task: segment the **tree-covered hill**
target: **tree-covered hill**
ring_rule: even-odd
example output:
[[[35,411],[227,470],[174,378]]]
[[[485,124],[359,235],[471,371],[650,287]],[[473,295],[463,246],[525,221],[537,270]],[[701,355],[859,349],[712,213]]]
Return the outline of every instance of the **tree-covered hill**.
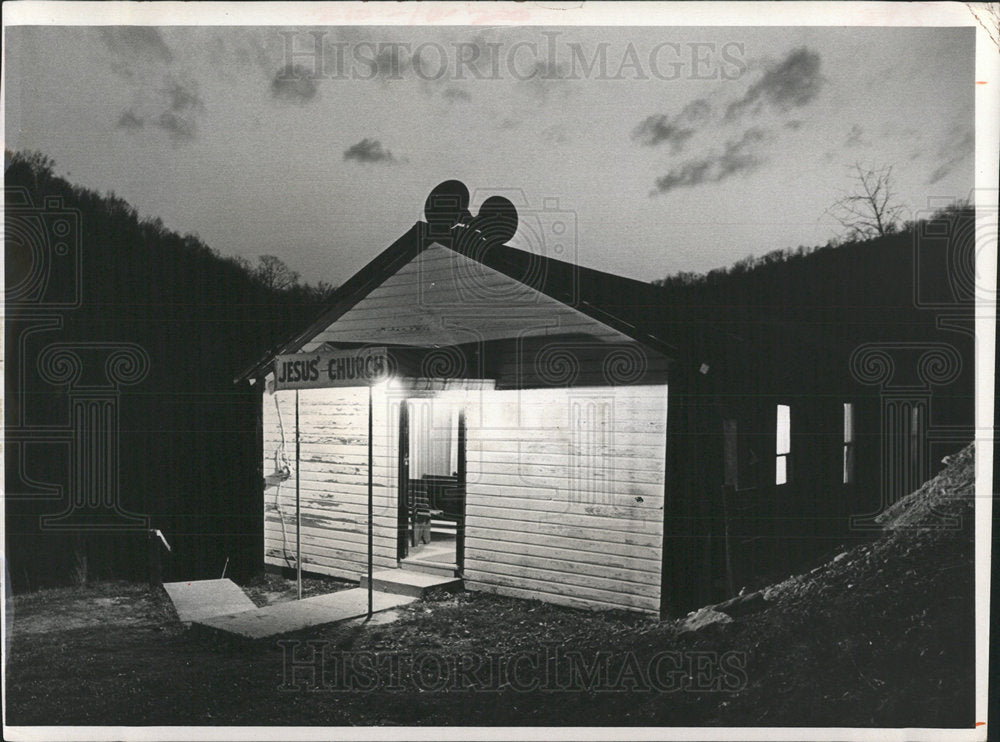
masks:
[[[118,499],[124,510],[149,516],[150,525],[163,531],[173,548],[172,575],[186,578],[220,575],[228,556],[230,573],[254,569],[260,525],[255,448],[255,390],[233,383],[234,376],[293,330],[312,320],[331,289],[330,285],[305,286],[279,261],[265,255],[255,269],[246,260],[222,257],[194,235],[181,235],[166,229],[159,219],[142,219],[131,205],[113,194],[99,195],[53,175],[53,163],[42,154],[5,153],[6,379],[7,530],[11,576],[19,589],[82,574],[85,556],[89,577],[143,575],[147,542],[142,533],[76,535],[40,526],[39,517],[61,513],[69,501],[69,450],[58,434],[70,426],[70,399],[76,392],[48,382],[38,373],[41,356],[50,345],[75,346],[85,367],[78,383],[104,383],[101,366],[113,344],[135,344],[148,361],[148,370],[140,383],[120,387]],[[61,498],[42,497],[50,484],[63,488]],[[54,433],[37,433],[39,427],[55,429]]]

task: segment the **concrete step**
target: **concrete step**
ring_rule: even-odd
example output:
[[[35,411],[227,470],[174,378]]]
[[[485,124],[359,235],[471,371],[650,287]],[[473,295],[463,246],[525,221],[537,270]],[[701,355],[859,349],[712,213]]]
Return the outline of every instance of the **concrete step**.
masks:
[[[180,621],[188,623],[215,616],[233,614],[245,611],[254,610],[256,606],[240,587],[228,579],[211,579],[166,583],[162,585],[173,603]]]
[[[202,631],[213,632],[249,640],[260,640],[330,624],[359,619],[367,616],[367,590],[355,588],[295,601],[274,604],[264,607],[232,614],[208,617],[193,622],[192,627]],[[417,598],[409,595],[373,592],[373,613],[391,610],[413,602]]]
[[[433,575],[445,577],[455,577],[458,572],[454,563],[431,561],[433,560],[422,560],[418,557],[408,557],[400,562],[401,568],[407,570]]]
[[[427,590],[441,588],[451,591],[461,590],[462,580],[450,575],[438,575],[415,571],[408,569],[390,569],[374,572],[372,580],[373,590],[377,592],[409,596],[417,598],[422,597]],[[360,577],[360,588],[366,591],[368,582],[366,573]]]

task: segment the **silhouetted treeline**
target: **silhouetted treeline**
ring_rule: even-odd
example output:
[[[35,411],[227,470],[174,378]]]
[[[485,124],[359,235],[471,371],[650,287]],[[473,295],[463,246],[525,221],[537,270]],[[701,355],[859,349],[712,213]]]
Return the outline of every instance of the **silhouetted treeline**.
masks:
[[[794,307],[845,306],[842,300],[852,294],[864,300],[855,306],[869,306],[874,302],[906,311],[934,305],[938,309],[948,306],[968,309],[973,296],[972,268],[976,249],[974,209],[969,203],[959,202],[937,211],[928,218],[907,222],[885,237],[859,241],[832,240],[824,246],[777,249],[760,256],[749,256],[729,266],[712,270],[705,274],[682,272],[651,282],[678,296],[715,297],[709,304],[722,308],[742,302],[759,314],[772,314],[774,310]],[[880,291],[871,294],[866,292],[867,284],[885,282]],[[778,294],[767,294],[768,287],[781,289]]]
[[[255,434],[256,389],[232,383],[237,373],[315,316],[333,287],[300,285],[295,274],[267,255],[254,267],[242,259],[221,257],[196,236],[173,233],[158,219],[142,219],[131,205],[113,194],[100,195],[53,176],[51,159],[39,154],[6,153],[6,426],[7,558],[13,584],[19,589],[69,582],[73,576],[142,578],[146,573],[147,543],[144,533],[78,535],[40,528],[40,516],[59,514],[69,503],[69,448],[59,433],[68,429],[71,389],[44,381],[38,367],[42,352],[53,344],[134,343],[148,355],[149,371],[141,383],[121,387],[118,408],[120,435],[119,499],[124,510],[149,516],[150,526],[162,530],[173,549],[164,578],[219,577],[229,557],[228,574],[245,575],[260,567],[261,516]],[[79,383],[106,383],[100,350],[80,350],[85,369]],[[53,485],[62,488],[61,497],[45,497]],[[67,297],[79,296],[79,307],[65,306]],[[37,433],[40,426],[55,432]]]
[[[662,313],[661,324],[674,328],[673,337],[717,345],[734,342],[751,358],[770,345],[768,335],[780,334],[799,338],[805,347],[823,347],[823,353],[847,371],[853,351],[866,343],[886,346],[896,365],[885,387],[870,386],[872,395],[891,394],[910,383],[918,386],[935,377],[935,368],[912,368],[901,361],[911,351],[949,346],[959,355],[960,374],[953,382],[932,386],[932,426],[940,430],[951,426],[957,446],[973,438],[974,404],[974,315],[976,302],[993,301],[975,282],[977,244],[974,207],[962,201],[941,209],[925,219],[909,222],[884,237],[861,241],[832,241],[823,247],[776,250],[760,257],[750,257],[706,274],[682,273],[652,282],[665,292],[655,311]]]
[[[793,323],[829,341],[932,340],[938,336],[942,319],[964,318],[959,332],[971,333],[977,289],[975,282],[976,239],[974,209],[968,204],[958,203],[938,211],[930,218],[904,224],[898,231],[884,237],[864,241],[832,242],[823,247],[776,250],[760,257],[749,257],[703,275],[683,272],[652,283],[665,291],[666,322],[682,319],[732,328],[746,327],[758,320]]]

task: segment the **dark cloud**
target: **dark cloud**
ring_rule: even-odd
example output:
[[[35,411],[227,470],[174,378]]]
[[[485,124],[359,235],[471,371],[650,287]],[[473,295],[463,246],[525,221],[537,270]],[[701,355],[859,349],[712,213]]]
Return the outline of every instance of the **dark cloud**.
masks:
[[[764,130],[755,127],[747,130],[739,140],[728,142],[722,155],[718,160],[717,181],[738,173],[752,171],[762,164],[764,160],[754,148],[768,139],[768,135]]]
[[[860,148],[872,146],[870,142],[864,138],[864,131],[862,127],[855,123],[852,126],[844,142],[844,146],[850,148]]]
[[[820,72],[820,54],[803,47],[791,51],[784,60],[767,70],[761,79],[749,88],[743,97],[727,106],[726,120],[733,120],[742,116],[749,110],[753,113],[758,113],[762,108],[766,104],[783,111],[804,106],[811,102],[819,93],[825,81]]]
[[[673,169],[667,174],[656,179],[655,183],[656,193],[666,193],[677,188],[694,186],[705,182],[710,179],[713,163],[710,159],[688,161],[678,168]]]
[[[194,140],[197,134],[198,118],[204,109],[204,105],[198,93],[197,85],[193,82],[183,83],[171,78],[163,90],[163,97],[166,107],[155,120],[156,126],[168,134],[176,145]]]
[[[177,113],[188,111],[199,111],[203,109],[204,105],[197,92],[197,86],[191,83],[185,85],[176,81],[172,81],[166,91],[166,94],[170,111]]]
[[[133,131],[144,128],[144,119],[139,116],[131,109],[126,109],[121,114],[116,125],[117,128]]]
[[[184,143],[195,139],[197,128],[196,122],[192,119],[181,117],[170,111],[164,111],[156,120],[156,125],[161,129],[167,132],[175,143]]]
[[[956,163],[949,161],[939,166],[932,172],[927,181],[927,185],[932,185],[943,179],[953,170]]]
[[[115,127],[135,133],[145,128],[148,121],[157,130],[166,133],[176,145],[190,142],[196,138],[198,127],[198,119],[203,110],[204,106],[193,85],[186,85],[173,81],[161,90],[161,95],[155,107],[151,106],[152,110],[141,111],[131,107],[121,112]]]
[[[739,139],[728,141],[722,152],[686,162],[655,180],[655,189],[651,195],[667,193],[678,188],[691,187],[708,182],[720,182],[738,174],[752,172],[767,161],[760,151],[760,146],[770,140],[771,135],[763,129],[754,127],[745,131]]]
[[[276,73],[270,84],[272,96],[277,99],[302,105],[314,99],[318,91],[316,83],[306,69],[300,65],[287,65]]]
[[[444,98],[450,102],[467,102],[471,100],[471,95],[466,91],[460,88],[454,86],[450,86],[445,88],[442,94]]]
[[[937,152],[937,157],[940,163],[931,174],[927,181],[927,185],[933,185],[949,175],[957,166],[974,152],[974,133],[966,129],[963,133],[957,133],[957,137],[941,146]]]
[[[100,28],[101,38],[109,49],[116,54],[123,57],[168,63],[173,61],[174,55],[160,33],[156,28],[144,26],[117,26]]]
[[[790,120],[784,123],[785,128],[795,131],[799,130],[803,126],[804,122],[800,120]]]
[[[343,154],[343,160],[355,160],[362,163],[394,163],[396,160],[390,150],[384,148],[380,141],[368,138],[364,139],[345,150]]]
[[[111,53],[111,69],[126,78],[134,89],[133,101],[134,105],[123,111],[115,124],[116,128],[134,132],[145,129],[165,132],[176,144],[195,140],[198,126],[198,119],[205,107],[195,82],[177,79],[174,53],[157,28],[144,26],[103,27],[98,30],[100,38]]]
[[[664,143],[669,143],[673,152],[679,152],[689,138],[693,136],[696,131],[692,128],[683,126],[669,119],[666,115],[659,114],[650,116],[638,125],[632,132],[632,139],[647,146],[654,146]]]
[[[708,121],[712,114],[712,105],[704,98],[692,101],[685,106],[681,113],[683,119],[692,123],[704,123]]]
[[[669,144],[673,153],[681,152],[685,144],[696,132],[696,126],[706,123],[711,117],[712,107],[705,99],[698,99],[688,104],[673,120],[663,114],[652,115],[639,124],[632,132],[632,139],[646,146],[655,146],[665,143]]]

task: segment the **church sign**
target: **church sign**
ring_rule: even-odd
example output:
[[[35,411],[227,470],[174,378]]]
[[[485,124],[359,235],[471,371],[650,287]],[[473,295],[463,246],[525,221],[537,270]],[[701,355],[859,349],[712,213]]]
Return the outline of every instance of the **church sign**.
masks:
[[[354,350],[277,355],[274,366],[275,390],[363,386],[370,386],[387,379],[389,375],[389,362],[386,347],[369,347]]]

